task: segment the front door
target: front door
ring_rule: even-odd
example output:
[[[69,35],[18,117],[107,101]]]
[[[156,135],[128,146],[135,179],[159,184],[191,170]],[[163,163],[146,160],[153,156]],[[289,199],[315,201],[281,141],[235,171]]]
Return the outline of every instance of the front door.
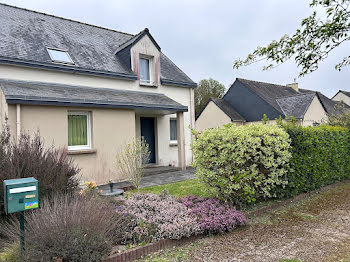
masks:
[[[149,146],[150,156],[148,164],[149,163],[156,163],[155,150],[155,123],[154,118],[150,117],[142,117],[140,118],[141,132],[141,138],[142,136],[145,140],[145,141]]]

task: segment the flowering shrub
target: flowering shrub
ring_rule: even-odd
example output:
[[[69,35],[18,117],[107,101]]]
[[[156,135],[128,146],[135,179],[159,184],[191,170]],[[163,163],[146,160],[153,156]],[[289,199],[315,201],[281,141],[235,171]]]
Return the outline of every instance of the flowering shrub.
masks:
[[[125,201],[120,212],[124,212],[136,216],[139,221],[139,225],[143,223],[153,224],[156,225],[156,230],[152,240],[169,239],[179,239],[183,237],[187,237],[199,233],[200,229],[195,217],[189,214],[188,209],[181,203],[180,203],[173,197],[163,193],[162,195],[148,194],[135,194],[129,199],[125,199]],[[136,230],[143,230],[141,227]]]
[[[199,197],[190,195],[179,200],[182,203],[189,208],[190,215],[194,215],[197,217],[199,226],[203,234],[204,233],[221,233],[234,230],[238,226],[246,224],[246,219],[244,215],[229,204],[224,204],[217,199],[213,198],[199,198]]]
[[[96,182],[94,181],[89,181],[84,183],[85,187],[84,188],[80,190],[79,194],[81,195],[88,194],[98,194],[102,193],[102,190],[98,190],[97,187],[98,189]]]
[[[209,187],[218,198],[240,205],[250,204],[260,198],[261,199],[273,197],[272,189],[278,185],[284,185],[288,182],[283,178],[287,172],[289,167],[288,163],[291,156],[289,135],[281,128],[276,125],[247,125],[237,127],[233,124],[221,128],[209,129],[197,135],[197,137],[193,145],[194,159],[194,165],[196,168],[196,176],[209,186]]]

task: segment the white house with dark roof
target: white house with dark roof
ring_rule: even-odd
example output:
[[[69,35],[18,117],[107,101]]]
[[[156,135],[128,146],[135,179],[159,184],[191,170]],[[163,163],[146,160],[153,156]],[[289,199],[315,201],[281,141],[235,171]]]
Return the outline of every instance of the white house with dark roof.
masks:
[[[294,116],[303,126],[315,125],[327,120],[327,114],[335,114],[335,107],[337,103],[328,98],[319,92],[298,88],[298,84],[296,83],[285,86],[237,78],[230,88],[223,97],[222,99],[211,99],[196,119],[196,129],[200,131],[210,128],[214,128],[226,124],[234,122],[238,125],[257,123],[261,123],[264,113],[272,121],[280,117],[284,118]]]
[[[17,138],[23,131],[32,134],[38,130],[48,146],[53,145],[68,148],[68,152],[82,170],[83,179],[103,183],[111,179],[121,178],[115,163],[116,154],[121,147],[136,137],[144,137],[151,150],[150,164],[161,166],[175,165],[184,169],[193,161],[190,146],[192,137],[190,127],[194,127],[194,89],[197,85],[165,55],[147,28],[136,35],[134,35],[3,4],[0,5],[0,124],[8,123],[13,138]]]
[[[348,91],[340,90],[333,96],[332,100],[335,101],[341,101],[345,103],[346,105],[350,106],[350,92]]]

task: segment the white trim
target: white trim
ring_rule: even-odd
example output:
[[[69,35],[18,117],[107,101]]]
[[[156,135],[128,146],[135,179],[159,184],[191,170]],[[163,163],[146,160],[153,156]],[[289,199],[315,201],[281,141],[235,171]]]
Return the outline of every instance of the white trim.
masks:
[[[140,59],[145,59],[149,61],[149,74],[150,78],[149,81],[145,81],[141,79],[141,73],[140,73],[140,85],[150,86],[154,86],[154,77],[153,75],[154,71],[153,69],[154,65],[153,60],[154,60],[152,56],[142,55],[144,54],[139,54],[139,72],[142,72],[141,71],[140,64]]]
[[[89,112],[82,112],[68,111],[68,115],[82,115],[87,116],[87,145],[80,145],[72,146],[68,146],[68,151],[86,150],[91,149],[92,149],[91,144],[91,113]],[[69,126],[68,128],[67,132],[69,130]],[[68,116],[67,119],[68,121]]]
[[[63,64],[68,64],[73,65],[75,64],[73,60],[69,54],[70,53],[66,50],[64,50],[56,48],[46,47],[48,48],[46,48],[49,55],[52,61],[53,62]],[[53,58],[50,53],[49,50],[55,51],[62,52],[66,54],[70,61],[71,62],[65,61],[64,61],[53,59]]]
[[[9,190],[9,193],[12,194],[17,193],[21,193],[25,192],[34,191],[36,190],[36,186],[26,186],[28,187],[13,188]]]
[[[178,140],[177,127],[177,118],[171,117],[169,119],[169,128],[170,132],[169,135],[170,141],[170,145],[176,145],[178,144]],[[171,124],[170,124],[172,120],[175,120],[176,122],[176,127],[175,125],[176,131],[176,135],[177,139],[175,140],[171,140]]]

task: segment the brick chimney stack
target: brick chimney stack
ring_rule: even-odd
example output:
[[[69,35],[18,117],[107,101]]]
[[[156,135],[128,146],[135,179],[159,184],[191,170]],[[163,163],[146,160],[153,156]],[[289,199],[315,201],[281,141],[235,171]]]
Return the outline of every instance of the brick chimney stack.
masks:
[[[290,87],[296,91],[299,92],[298,83],[294,82],[296,83],[287,84],[288,87]]]

